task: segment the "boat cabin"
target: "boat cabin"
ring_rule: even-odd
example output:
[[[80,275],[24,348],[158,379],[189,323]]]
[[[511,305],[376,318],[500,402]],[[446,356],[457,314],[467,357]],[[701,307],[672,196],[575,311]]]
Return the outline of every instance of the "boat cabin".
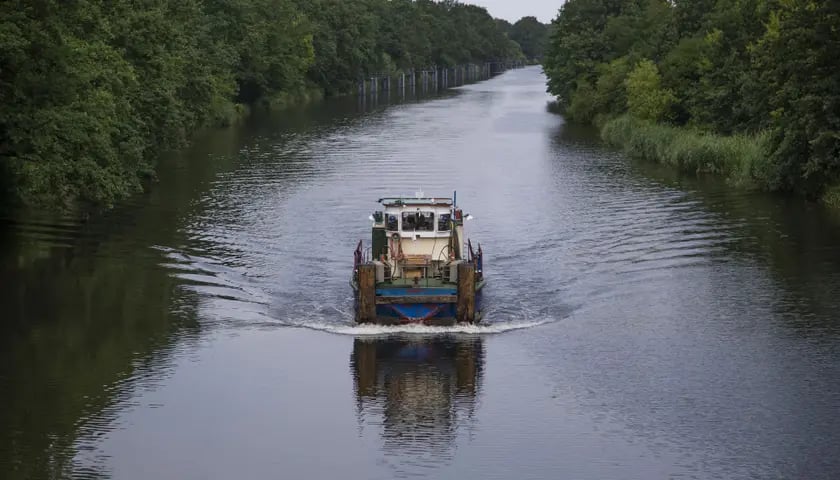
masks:
[[[451,198],[384,198],[379,201],[383,209],[374,213],[373,218],[371,258],[377,266],[377,282],[408,282],[417,284],[421,279],[437,279],[445,282],[450,276],[447,267],[458,263],[462,258],[464,213],[455,206]]]

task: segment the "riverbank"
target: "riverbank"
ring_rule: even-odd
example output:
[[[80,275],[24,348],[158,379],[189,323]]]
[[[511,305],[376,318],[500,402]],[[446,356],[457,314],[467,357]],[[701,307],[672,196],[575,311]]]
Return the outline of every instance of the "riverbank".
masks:
[[[486,10],[471,5],[375,0],[359,3],[328,0],[264,2],[245,0],[233,3],[165,1],[151,9],[109,3],[25,10],[1,4],[0,16],[16,40],[3,47],[4,64],[0,74],[2,112],[0,118],[0,206],[20,206],[54,210],[73,209],[78,204],[106,210],[141,191],[154,176],[161,154],[186,147],[197,130],[239,122],[252,108],[283,108],[326,96],[356,91],[360,81],[414,66],[481,64],[497,59],[522,59],[522,50]],[[405,32],[418,32],[429,41],[415,42]]]
[[[602,139],[611,146],[620,148],[628,155],[668,165],[683,171],[699,174],[713,174],[722,176],[735,187],[776,191],[773,165],[770,161],[770,134],[765,132],[755,135],[737,135],[725,136],[693,129],[660,124],[635,118],[629,114],[603,121],[599,126]],[[840,185],[835,185],[826,189],[820,198],[821,203],[840,209]]]
[[[217,120],[204,128],[227,128],[245,120],[256,110],[273,111],[278,111],[306,105],[324,100],[326,93],[323,88],[316,85],[311,85],[294,90],[277,92],[269,96],[261,98],[251,104],[239,103],[231,103],[224,115],[220,115]]]
[[[608,128],[607,136],[630,152],[688,168],[715,171],[740,181],[749,181],[761,189],[833,205],[840,205],[840,115],[840,97],[837,93],[840,80],[834,59],[840,44],[840,30],[834,28],[840,18],[835,2],[771,2],[757,10],[754,2],[714,3],[703,9],[661,0],[630,8],[618,1],[605,6],[593,0],[568,0],[558,13],[544,60],[548,90],[574,120],[588,123],[598,118],[615,119],[627,114],[661,125],[674,125],[679,131],[630,123],[626,118]]]

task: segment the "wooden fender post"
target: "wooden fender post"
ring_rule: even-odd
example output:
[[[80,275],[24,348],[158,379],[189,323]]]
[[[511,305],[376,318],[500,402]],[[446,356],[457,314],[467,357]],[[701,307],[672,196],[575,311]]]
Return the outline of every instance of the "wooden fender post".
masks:
[[[359,271],[358,273],[359,289],[357,321],[361,323],[366,323],[375,322],[376,318],[375,288],[376,276],[375,266],[371,264],[363,264],[358,267]]]
[[[471,323],[475,321],[475,272],[474,265],[470,263],[460,263],[458,267],[457,304],[456,310],[457,322],[467,322]]]

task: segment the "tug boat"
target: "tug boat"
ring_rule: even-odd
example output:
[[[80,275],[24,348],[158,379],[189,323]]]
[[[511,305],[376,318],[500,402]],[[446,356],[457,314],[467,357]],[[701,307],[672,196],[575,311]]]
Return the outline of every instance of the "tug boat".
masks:
[[[354,265],[351,283],[354,293],[356,322],[395,325],[401,324],[452,325],[458,323],[478,323],[481,318],[481,292],[485,284],[483,273],[483,253],[480,245],[474,250],[471,241],[465,237],[464,222],[472,218],[456,205],[457,193],[451,198],[425,197],[419,192],[414,198],[398,197],[378,199],[382,207],[371,215],[372,225],[371,245],[366,248],[361,240],[354,253]]]

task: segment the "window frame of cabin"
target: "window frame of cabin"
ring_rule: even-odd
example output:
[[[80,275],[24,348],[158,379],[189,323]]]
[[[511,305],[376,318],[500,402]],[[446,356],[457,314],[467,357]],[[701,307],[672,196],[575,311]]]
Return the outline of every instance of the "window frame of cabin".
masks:
[[[397,232],[401,231],[401,215],[396,212],[386,212],[384,215],[385,230],[391,232]],[[395,222],[396,224],[396,228],[392,229],[390,227],[389,217],[394,217]]]
[[[437,226],[435,221],[436,213],[434,210],[418,210],[414,211],[402,211],[400,217],[400,231],[407,233],[433,233],[437,231]],[[416,228],[419,223],[418,220],[422,217],[429,217],[428,226],[432,228],[424,229],[420,229]],[[415,220],[415,227],[411,230],[405,229],[405,221],[408,216],[414,216]]]
[[[448,213],[440,213],[437,220],[435,224],[435,232],[452,232],[451,224],[452,218],[452,213],[446,212]],[[441,229],[441,223],[445,217],[445,223],[442,224],[446,226],[446,228]]]

